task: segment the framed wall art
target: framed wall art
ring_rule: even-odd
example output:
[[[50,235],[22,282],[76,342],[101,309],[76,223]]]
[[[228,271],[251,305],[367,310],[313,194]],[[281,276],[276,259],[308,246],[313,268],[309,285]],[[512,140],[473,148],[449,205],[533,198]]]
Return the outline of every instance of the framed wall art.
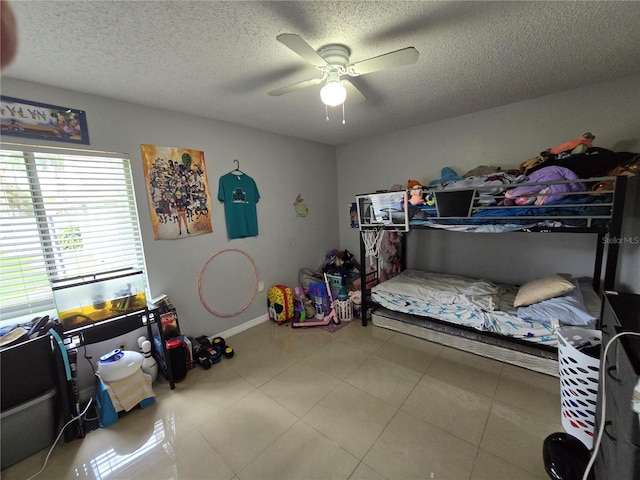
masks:
[[[66,107],[52,105],[4,96],[0,96],[0,132],[4,135],[65,142],[80,144],[89,144],[89,139],[86,116],[84,111]]]
[[[141,148],[143,166],[154,236],[154,240],[174,240],[213,232],[210,214],[211,210],[211,200],[204,156],[204,152],[191,149],[143,144]]]

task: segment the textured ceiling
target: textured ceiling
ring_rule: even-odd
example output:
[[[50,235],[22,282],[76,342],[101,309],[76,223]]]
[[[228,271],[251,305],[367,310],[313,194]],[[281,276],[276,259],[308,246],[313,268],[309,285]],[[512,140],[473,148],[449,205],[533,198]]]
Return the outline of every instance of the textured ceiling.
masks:
[[[20,43],[15,61],[1,73],[5,76],[233,123],[329,144],[343,144],[367,136],[426,123],[621,77],[640,73],[640,2],[501,2],[419,1],[333,2],[108,1],[13,1]],[[327,123],[318,85],[275,98],[266,94],[273,89],[318,76],[317,70],[275,39],[284,32],[298,34],[316,49],[328,43],[341,43],[350,47],[352,63],[412,45],[421,53],[417,64],[357,77],[352,80],[369,99],[363,103],[346,103],[346,124],[342,126],[342,109],[330,109]]]

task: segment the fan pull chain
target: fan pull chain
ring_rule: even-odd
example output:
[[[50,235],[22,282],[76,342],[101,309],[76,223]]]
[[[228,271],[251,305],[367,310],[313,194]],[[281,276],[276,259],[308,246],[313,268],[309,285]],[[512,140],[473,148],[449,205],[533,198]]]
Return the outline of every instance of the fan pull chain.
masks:
[[[342,105],[342,113],[343,117],[342,122],[343,125],[346,124],[345,115],[345,107],[343,102]],[[329,118],[328,111],[328,107],[325,103],[325,116],[327,123],[330,119]]]

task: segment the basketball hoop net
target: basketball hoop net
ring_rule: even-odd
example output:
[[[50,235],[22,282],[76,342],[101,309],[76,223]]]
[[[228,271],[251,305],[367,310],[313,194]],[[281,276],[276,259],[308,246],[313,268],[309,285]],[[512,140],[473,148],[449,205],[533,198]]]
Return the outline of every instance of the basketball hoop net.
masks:
[[[366,255],[370,257],[370,263],[373,263],[376,257],[378,257],[383,238],[384,238],[384,227],[376,227],[376,228],[364,230],[360,230],[365,248]]]

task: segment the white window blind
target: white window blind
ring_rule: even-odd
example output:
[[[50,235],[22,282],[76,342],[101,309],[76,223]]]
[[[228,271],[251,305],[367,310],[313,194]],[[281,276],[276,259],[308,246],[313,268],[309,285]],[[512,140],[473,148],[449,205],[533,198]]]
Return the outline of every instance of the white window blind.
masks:
[[[51,285],[51,281],[131,267],[146,272],[129,159],[124,156],[107,156],[92,152],[87,154],[57,149],[8,149],[4,144],[0,150],[0,321],[23,316],[55,311]]]

